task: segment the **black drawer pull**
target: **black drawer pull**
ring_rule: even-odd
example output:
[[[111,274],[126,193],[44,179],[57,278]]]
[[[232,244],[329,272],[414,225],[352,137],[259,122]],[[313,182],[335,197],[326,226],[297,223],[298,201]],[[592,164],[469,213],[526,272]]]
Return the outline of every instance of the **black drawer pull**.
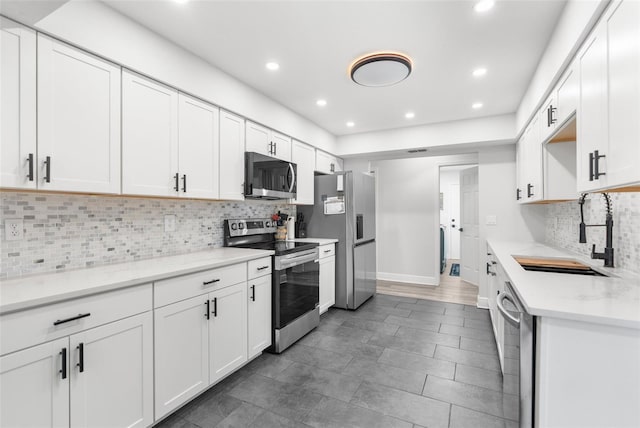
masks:
[[[178,192],[179,192],[179,173],[176,173],[174,176],[175,183],[174,188],[175,191]]]
[[[332,251],[331,249],[326,249],[328,250],[324,250],[324,253],[328,253]]]
[[[252,291],[251,300],[255,302],[255,285],[252,285],[251,287]]]
[[[257,270],[260,271],[268,268],[269,267],[267,264],[266,266],[258,267]]]
[[[78,314],[77,316],[61,320],[58,320],[53,323],[54,326],[80,319],[88,317],[92,314],[88,313],[84,313],[86,314]]]
[[[61,373],[61,379],[66,379],[67,377],[67,348],[62,348],[61,353],[60,351],[61,359],[61,370],[58,372]]]
[[[213,301],[213,309],[212,314],[215,316],[213,317],[217,317],[217,298],[214,298]]]
[[[84,345],[85,344],[81,343],[77,346],[77,348],[79,352],[79,362],[75,365],[79,368],[79,372],[84,372]]]
[[[187,177],[185,173],[183,176],[183,192],[186,193],[187,191]]]
[[[205,302],[206,310],[205,316],[208,321],[210,318],[210,302],[207,298],[206,304]]]
[[[50,156],[46,156],[46,158],[44,162],[45,168],[45,175],[44,180],[46,183],[50,183],[51,175],[50,177],[51,171],[51,160]]]
[[[27,159],[29,165],[28,166],[28,173],[27,177],[29,181],[34,181],[34,157],[33,153],[30,153]]]
[[[209,285],[220,281],[220,279],[214,279],[210,281],[207,281],[203,282],[203,285]]]

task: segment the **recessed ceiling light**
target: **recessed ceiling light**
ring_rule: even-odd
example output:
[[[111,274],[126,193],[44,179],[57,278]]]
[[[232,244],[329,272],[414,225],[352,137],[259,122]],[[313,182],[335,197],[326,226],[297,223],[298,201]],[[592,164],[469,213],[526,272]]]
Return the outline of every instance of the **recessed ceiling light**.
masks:
[[[355,123],[351,121],[350,121],[346,123],[346,126],[349,127],[354,127],[355,125]]]
[[[480,77],[486,75],[487,71],[487,69],[485,68],[478,68],[474,70],[473,69],[472,75],[475,77]]]
[[[317,105],[321,107],[323,107],[327,105],[327,101],[323,99],[318,99],[316,102]]]
[[[479,102],[475,102],[477,103],[472,104],[472,108],[475,109],[479,109],[483,107],[483,103]]]
[[[275,71],[279,69],[279,64],[276,62],[268,62],[267,64],[266,62],[266,67],[268,70]]]
[[[349,74],[352,80],[359,85],[371,87],[381,87],[393,85],[400,82],[405,79],[411,74],[413,65],[411,59],[407,56],[403,54],[391,52],[383,52],[377,53],[369,54],[355,60],[349,67]]]
[[[479,1],[475,4],[474,9],[477,13],[483,13],[488,11],[494,7],[495,1],[493,0],[483,0]]]
[[[415,113],[413,112],[408,112],[405,114],[405,118],[410,119],[414,118],[415,117]]]

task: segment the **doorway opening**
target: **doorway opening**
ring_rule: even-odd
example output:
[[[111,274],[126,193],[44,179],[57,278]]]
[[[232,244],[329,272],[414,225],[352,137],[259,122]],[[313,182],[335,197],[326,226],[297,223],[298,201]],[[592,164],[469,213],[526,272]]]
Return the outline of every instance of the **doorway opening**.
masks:
[[[458,297],[460,303],[475,305],[477,303],[479,271],[478,261],[479,243],[478,198],[478,169],[477,164],[466,164],[462,165],[441,166],[439,174],[439,193],[440,223],[439,227],[440,245],[440,251],[438,263],[440,270],[440,287],[447,290],[447,294]]]

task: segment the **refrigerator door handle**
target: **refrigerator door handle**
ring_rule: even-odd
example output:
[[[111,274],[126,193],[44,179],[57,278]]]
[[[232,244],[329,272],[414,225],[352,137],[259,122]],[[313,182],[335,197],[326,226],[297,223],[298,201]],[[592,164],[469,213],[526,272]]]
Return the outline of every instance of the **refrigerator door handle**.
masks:
[[[374,239],[370,239],[368,240],[355,243],[353,245],[354,248],[367,244],[374,242],[375,242],[375,237]]]

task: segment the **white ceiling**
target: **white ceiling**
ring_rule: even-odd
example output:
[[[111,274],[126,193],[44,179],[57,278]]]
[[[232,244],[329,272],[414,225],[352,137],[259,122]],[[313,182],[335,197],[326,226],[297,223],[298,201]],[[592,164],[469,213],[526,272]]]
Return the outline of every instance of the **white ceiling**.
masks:
[[[437,1],[308,1],[242,1],[192,0],[182,5],[172,0],[102,0],[111,7],[195,54],[336,135],[340,135],[511,113],[516,111],[565,4],[565,0],[498,0],[492,10],[484,14],[475,13],[472,1],[441,0]],[[358,56],[380,50],[398,51],[409,55],[415,63],[411,77],[396,85],[382,88],[363,87],[351,82],[347,71],[349,64]],[[473,69],[481,66],[489,69],[485,77],[475,79],[471,74]],[[269,61],[277,61],[281,68],[275,72],[267,70],[264,64]],[[470,108],[474,102],[483,102],[484,108],[477,110]],[[315,104],[320,97],[328,101],[322,109]],[[407,111],[415,112],[415,119],[408,120],[404,116]],[[346,121],[354,121],[355,127],[347,128]]]

